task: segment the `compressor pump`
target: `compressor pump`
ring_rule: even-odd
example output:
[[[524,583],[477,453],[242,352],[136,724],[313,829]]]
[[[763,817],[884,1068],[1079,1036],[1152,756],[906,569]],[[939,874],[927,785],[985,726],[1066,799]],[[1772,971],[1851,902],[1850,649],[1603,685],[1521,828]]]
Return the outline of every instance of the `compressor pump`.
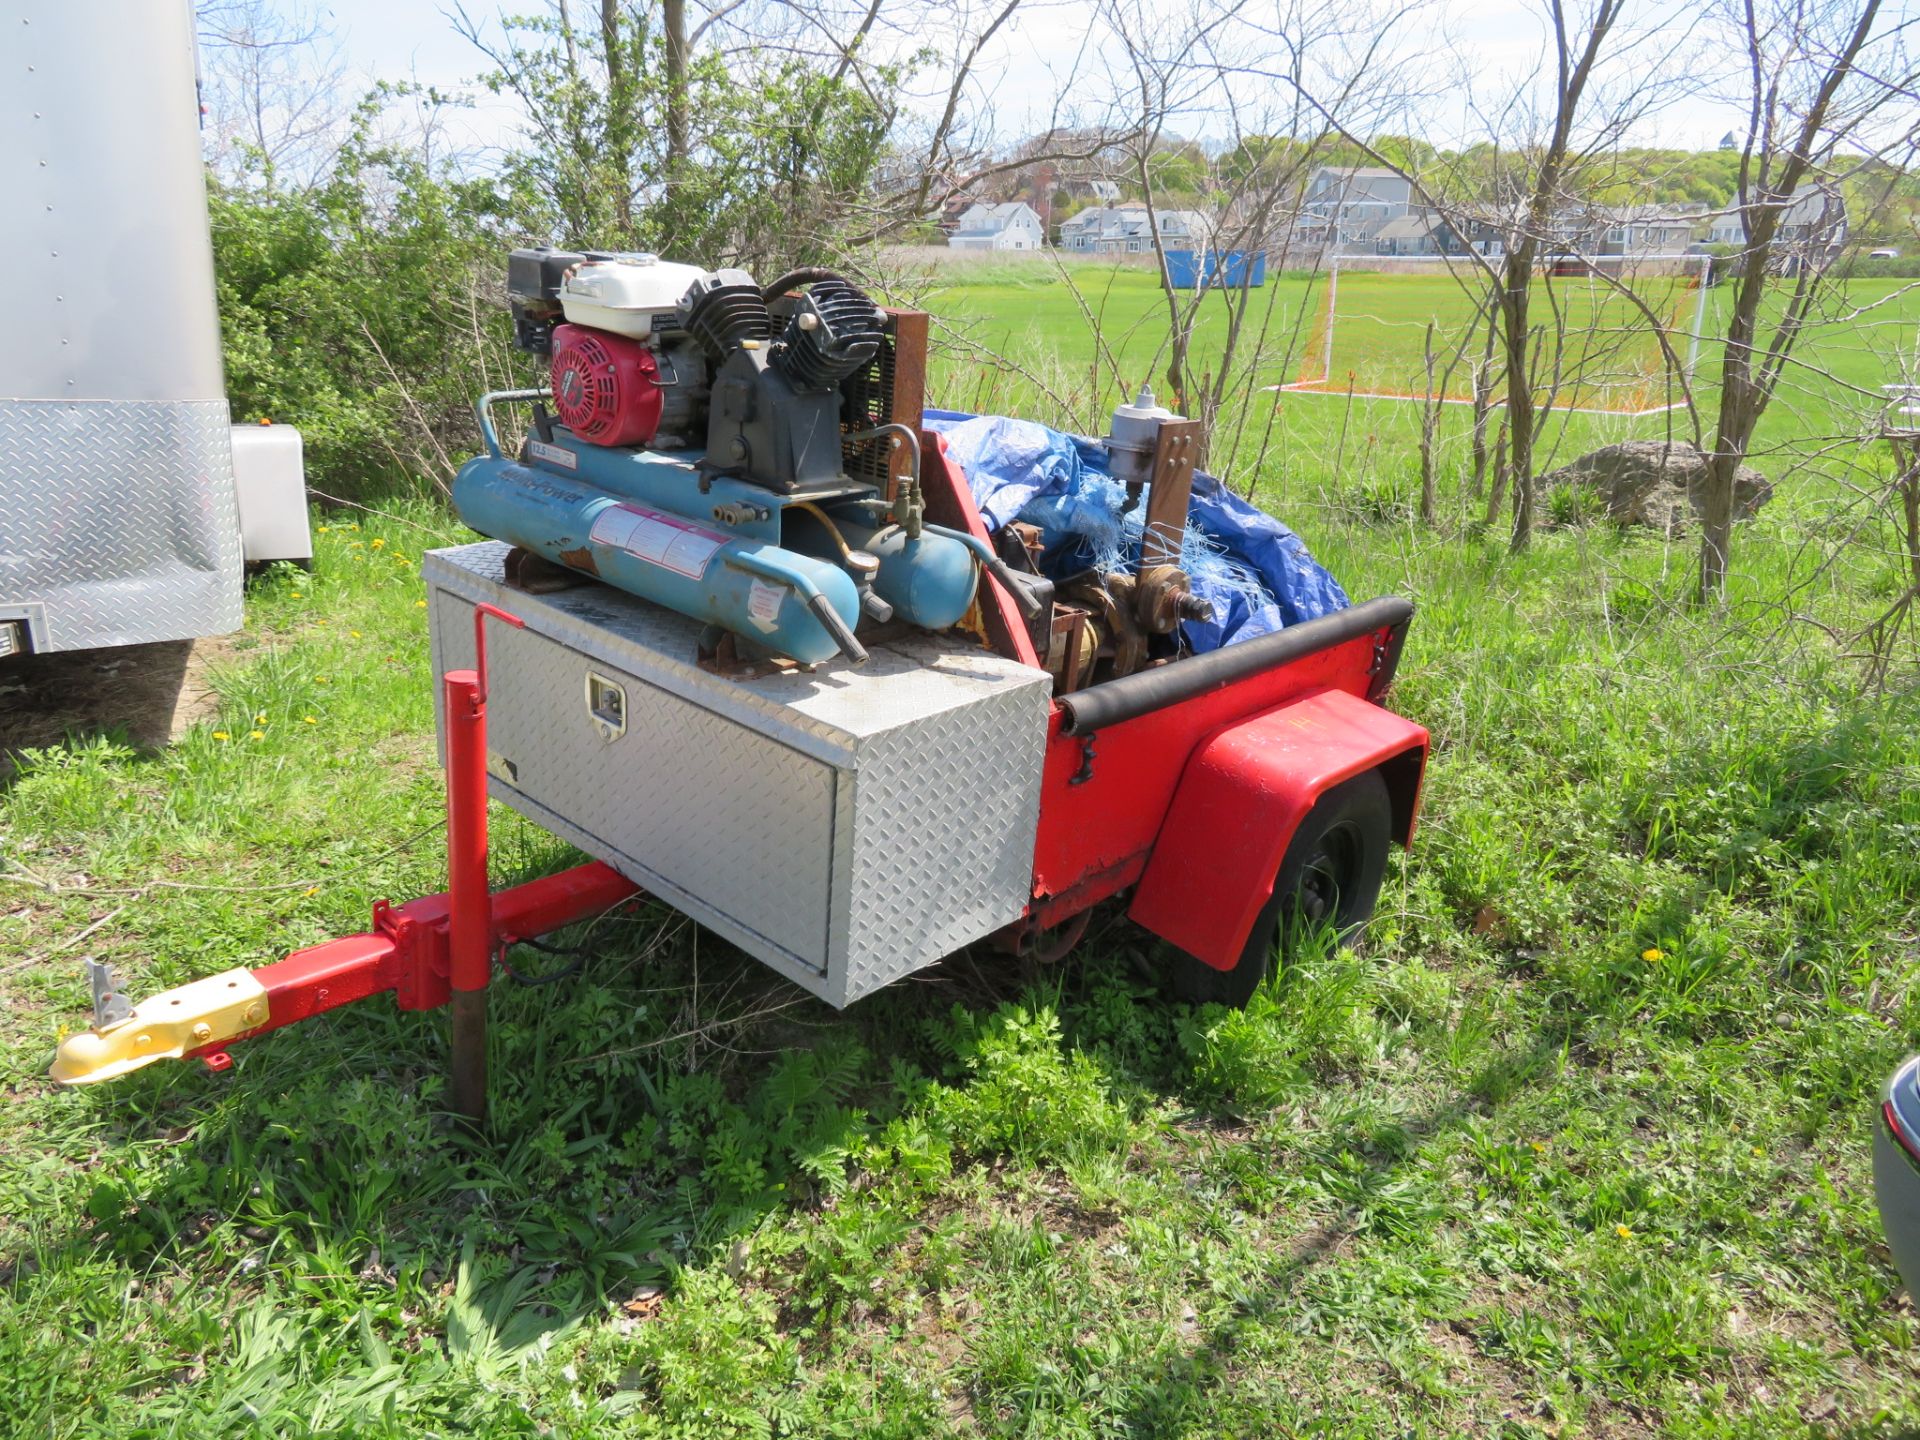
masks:
[[[857,629],[897,621],[938,631],[959,622],[972,606],[982,569],[1010,579],[1000,557],[978,538],[926,522],[919,481],[919,435],[887,418],[880,402],[887,316],[864,292],[838,274],[815,269],[792,272],[764,288],[742,269],[708,270],[643,254],[526,249],[512,252],[507,273],[517,346],[550,365],[552,413],[540,405],[522,455],[507,457],[495,441],[489,406],[530,392],[483,397],[480,418],[490,451],[461,468],[453,489],[454,506],[470,527],[550,562],[710,623],[702,651],[815,665],[839,654],[857,665],[867,658]],[[907,468],[886,487],[848,473],[850,454],[904,454]]]

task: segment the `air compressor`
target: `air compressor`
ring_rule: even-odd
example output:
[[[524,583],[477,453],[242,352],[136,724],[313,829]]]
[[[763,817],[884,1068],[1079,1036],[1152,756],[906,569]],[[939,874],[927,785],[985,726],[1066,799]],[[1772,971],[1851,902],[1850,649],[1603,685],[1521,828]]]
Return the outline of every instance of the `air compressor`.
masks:
[[[764,288],[741,269],[708,270],[642,253],[541,250],[514,250],[507,273],[517,347],[548,362],[551,390],[489,394],[478,407],[488,452],[461,468],[453,488],[453,504],[469,527],[551,562],[708,623],[702,651],[814,666],[838,656],[858,665],[867,659],[858,628],[897,621],[931,630],[948,629],[969,613],[983,570],[1001,576],[1024,604],[1000,557],[979,538],[927,522],[919,478],[919,436],[874,414],[887,315],[843,276],[817,269],[790,272]],[[490,409],[503,398],[541,400],[522,453],[511,458],[500,448]],[[906,470],[884,486],[849,473],[849,458],[873,447],[906,458]]]

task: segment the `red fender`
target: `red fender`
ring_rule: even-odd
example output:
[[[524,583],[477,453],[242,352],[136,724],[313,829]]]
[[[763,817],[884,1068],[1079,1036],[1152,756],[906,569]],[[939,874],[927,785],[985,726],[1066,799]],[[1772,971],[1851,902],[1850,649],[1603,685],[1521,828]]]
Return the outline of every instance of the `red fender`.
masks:
[[[1205,963],[1223,971],[1237,965],[1257,916],[1270,897],[1280,862],[1300,822],[1323,792],[1360,773],[1384,766],[1393,806],[1395,840],[1410,843],[1428,742],[1427,730],[1377,705],[1341,690],[1327,690],[1223,727],[1201,743],[1188,760],[1129,911],[1134,921]]]

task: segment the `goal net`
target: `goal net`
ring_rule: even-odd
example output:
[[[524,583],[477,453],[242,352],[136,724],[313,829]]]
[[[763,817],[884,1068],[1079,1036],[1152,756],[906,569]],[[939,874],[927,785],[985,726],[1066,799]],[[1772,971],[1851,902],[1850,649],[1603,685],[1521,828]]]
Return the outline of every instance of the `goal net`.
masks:
[[[1472,404],[1477,384],[1498,404],[1506,383],[1494,338],[1496,281],[1470,256],[1335,255],[1328,260],[1297,374],[1274,390]],[[1681,404],[1681,376],[1690,384],[1703,321],[1712,257],[1695,254],[1639,254],[1613,257],[1549,256],[1536,263],[1529,294],[1529,328],[1540,335],[1535,393],[1555,409],[1629,415],[1658,413]]]

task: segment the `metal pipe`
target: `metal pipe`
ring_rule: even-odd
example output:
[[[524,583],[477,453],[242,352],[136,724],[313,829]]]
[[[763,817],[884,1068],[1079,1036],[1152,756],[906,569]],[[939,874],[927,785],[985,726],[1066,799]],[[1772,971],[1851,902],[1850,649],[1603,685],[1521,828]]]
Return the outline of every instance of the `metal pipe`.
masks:
[[[910,538],[917,538],[924,525],[924,496],[922,486],[920,442],[918,434],[909,426],[898,422],[887,422],[864,430],[849,432],[842,438],[848,442],[876,439],[884,435],[893,437],[907,455],[909,466],[908,474],[909,490],[895,496],[892,505],[894,517],[906,530]]]
[[[487,1037],[486,989],[492,966],[493,939],[488,881],[488,859],[485,709],[477,671],[455,669],[442,677],[447,759],[446,782],[448,815],[449,953],[452,1011],[450,1031],[450,1104],[452,1111],[479,1129],[486,1123]]]
[[[756,556],[737,552],[726,558],[726,565],[786,587],[798,593],[820,621],[839,649],[855,664],[865,663],[869,654],[859,643],[826,596],[810,578],[800,572]]]
[[[959,541],[969,549],[980,563],[1009,593],[1023,612],[1030,618],[1039,614],[1039,600],[1014,582],[1004,561],[984,541],[968,533],[939,525],[927,524],[924,528],[929,532]]]
[[[549,387],[486,392],[475,403],[475,410],[484,443],[490,455],[496,459],[505,459],[491,415],[494,404],[516,401],[527,401],[550,398],[553,392]]]

